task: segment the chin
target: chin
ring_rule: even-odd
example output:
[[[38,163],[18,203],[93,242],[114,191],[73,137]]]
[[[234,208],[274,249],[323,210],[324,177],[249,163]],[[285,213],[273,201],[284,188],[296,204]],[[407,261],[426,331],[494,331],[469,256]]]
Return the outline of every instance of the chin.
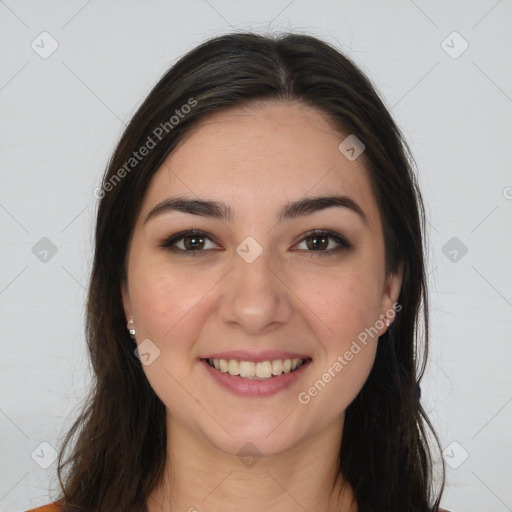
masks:
[[[218,427],[212,433],[212,426],[210,423],[202,434],[213,446],[224,453],[240,457],[264,457],[278,455],[296,446],[305,434],[303,428],[299,431],[291,415],[282,414],[267,416],[256,415],[243,421],[238,418],[230,422],[226,419],[222,425],[225,429]]]
[[[236,437],[225,439],[211,439],[210,441],[213,446],[224,453],[241,458],[243,463],[246,457],[257,459],[263,457],[270,457],[279,455],[293,448],[295,444],[289,435],[285,438],[270,439],[260,433],[259,436],[241,435],[240,437]]]

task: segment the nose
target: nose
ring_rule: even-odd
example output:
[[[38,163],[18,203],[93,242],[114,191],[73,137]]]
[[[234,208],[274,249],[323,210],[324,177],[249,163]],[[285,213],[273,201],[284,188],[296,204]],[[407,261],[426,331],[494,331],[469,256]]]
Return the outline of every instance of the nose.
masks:
[[[222,283],[222,294],[219,312],[221,321],[231,327],[236,327],[244,331],[248,335],[262,335],[275,329],[285,324],[290,320],[292,313],[292,301],[293,293],[287,288],[282,269],[276,261],[272,261],[271,251],[263,249],[260,255],[253,261],[249,258],[245,259],[236,252],[233,258],[233,267]]]

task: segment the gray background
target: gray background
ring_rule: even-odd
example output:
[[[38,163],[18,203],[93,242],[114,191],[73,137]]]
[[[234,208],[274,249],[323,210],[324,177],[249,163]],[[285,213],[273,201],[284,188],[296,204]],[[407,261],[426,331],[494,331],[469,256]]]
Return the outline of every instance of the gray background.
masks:
[[[74,0],[45,2],[0,0],[0,39],[1,177],[0,200],[1,245],[0,288],[1,331],[0,418],[0,512],[16,512],[49,502],[55,495],[57,483],[52,451],[69,427],[90,382],[83,330],[84,299],[91,259],[93,219],[97,202],[92,194],[125,124],[162,73],[188,50],[209,37],[234,30],[306,32],[321,37],[350,55],[375,83],[410,144],[416,159],[429,217],[429,273],[431,320],[431,349],[429,365],[422,386],[424,404],[442,440],[447,469],[447,485],[442,505],[454,511],[512,511],[511,469],[512,379],[510,372],[512,329],[512,175],[511,171],[512,99],[511,32],[512,4],[510,0],[450,1],[327,1],[281,0],[257,2],[218,0],[179,2]]]

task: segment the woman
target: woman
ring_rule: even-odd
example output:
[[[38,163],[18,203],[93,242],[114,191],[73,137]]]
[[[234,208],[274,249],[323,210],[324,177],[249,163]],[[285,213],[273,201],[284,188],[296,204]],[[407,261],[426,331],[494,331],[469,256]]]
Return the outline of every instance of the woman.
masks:
[[[128,125],[110,161],[102,186],[94,192],[99,199],[94,262],[88,298],[87,337],[95,380],[90,398],[66,439],[59,457],[59,479],[64,492],[50,510],[175,512],[186,511],[276,510],[437,512],[444,484],[444,465],[440,490],[435,491],[431,450],[426,441],[428,426],[439,448],[439,441],[420,403],[419,383],[425,367],[428,343],[428,305],[423,247],[424,211],[405,141],[367,78],[338,50],[311,36],[289,34],[275,38],[237,32],[209,40],[182,58],[159,81]],[[425,340],[417,336],[422,306]]]

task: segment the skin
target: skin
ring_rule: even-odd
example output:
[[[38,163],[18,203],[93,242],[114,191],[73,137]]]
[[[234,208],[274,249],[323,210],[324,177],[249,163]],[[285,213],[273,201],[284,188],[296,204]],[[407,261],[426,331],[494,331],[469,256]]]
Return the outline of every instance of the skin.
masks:
[[[382,223],[362,157],[350,162],[337,148],[347,135],[337,131],[319,111],[294,101],[233,108],[204,120],[177,147],[152,178],[137,221],[127,257],[127,281],[121,289],[127,321],[133,314],[137,343],[149,338],[161,354],[142,370],[167,409],[168,459],[164,480],[148,499],[148,511],[270,511],[329,510],[356,511],[352,491],[338,474],[338,455],[346,409],[364,385],[375,359],[378,339],[375,335],[331,381],[304,406],[297,399],[347,351],[357,336],[393,307],[399,296],[403,270],[386,276]],[[313,360],[294,384],[270,397],[240,397],[222,388],[209,376],[199,358],[215,351],[279,349],[308,354]],[[229,205],[236,216],[231,222],[179,212],[167,212],[143,222],[153,207],[168,197],[176,195],[221,201]],[[369,224],[349,208],[332,208],[277,223],[277,214],[287,201],[335,193],[349,196],[363,209]],[[191,257],[158,246],[171,235],[190,228],[208,232],[201,253]],[[339,245],[332,239],[318,250],[302,236],[312,229],[329,230],[345,236],[355,247],[321,256]],[[264,250],[254,262],[248,263],[235,252],[238,245],[250,235]],[[261,457],[250,468],[236,455],[250,441]],[[174,246],[185,249],[183,238]]]

